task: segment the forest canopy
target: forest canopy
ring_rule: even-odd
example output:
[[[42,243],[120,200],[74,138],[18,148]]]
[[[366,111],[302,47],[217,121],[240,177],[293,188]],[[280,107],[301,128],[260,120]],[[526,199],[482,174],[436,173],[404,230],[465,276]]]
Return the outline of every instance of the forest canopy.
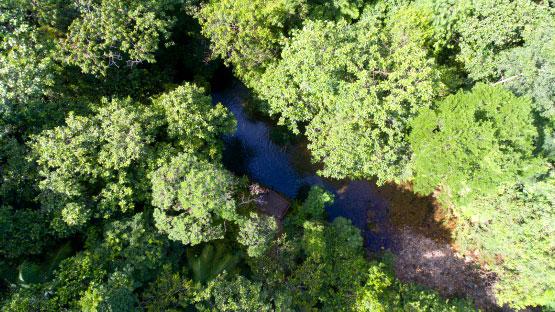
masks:
[[[395,276],[393,253],[369,250],[367,232],[373,225],[330,214],[328,208],[341,199],[325,185],[304,185],[296,197],[284,199],[289,208],[285,215],[268,213],[255,190],[256,177],[237,172],[229,166],[230,138],[243,127],[234,107],[221,100],[220,90],[231,82],[248,87],[249,101],[238,108],[248,112],[250,118],[272,129],[265,135],[284,150],[292,149],[292,141],[303,143],[319,178],[328,181],[372,180],[378,185],[400,185],[421,197],[433,197],[452,221],[452,246],[461,256],[473,256],[480,267],[495,275],[493,294],[496,308],[555,310],[555,2],[544,0],[327,0],[9,0],[0,2],[0,311],[471,311],[481,309],[467,294],[445,297],[439,292]]]

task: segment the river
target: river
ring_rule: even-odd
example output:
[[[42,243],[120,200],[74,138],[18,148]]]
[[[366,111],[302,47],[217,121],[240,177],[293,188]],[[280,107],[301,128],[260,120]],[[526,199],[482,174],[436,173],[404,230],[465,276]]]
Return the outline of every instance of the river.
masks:
[[[225,145],[224,154],[224,163],[228,169],[239,175],[247,175],[251,180],[274,190],[291,199],[296,198],[301,191],[315,185],[323,187],[333,194],[335,198],[334,203],[326,208],[327,214],[330,221],[340,216],[349,219],[354,225],[360,229],[367,249],[371,251],[377,251],[389,248],[390,240],[388,221],[388,210],[385,200],[379,197],[375,187],[372,183],[365,181],[331,181],[317,175],[315,170],[309,171],[296,165],[294,159],[303,158],[303,162],[309,162],[310,153],[300,153],[290,146],[279,146],[270,139],[271,125],[264,121],[250,119],[242,106],[249,97],[249,90],[237,81],[226,88],[212,93],[214,103],[221,103],[229,109],[235,117],[238,125],[235,133],[224,138]],[[372,225],[372,231],[368,225],[369,220]]]
[[[220,89],[212,94],[215,103],[220,102],[232,112],[237,120],[238,125],[236,133],[225,138],[224,163],[228,169],[239,175],[247,175],[250,179],[274,190],[291,199],[303,196],[303,192],[315,185],[324,187],[336,197],[334,203],[326,208],[329,220],[340,216],[350,219],[353,224],[361,230],[366,250],[376,252],[385,249],[392,251],[395,256],[395,273],[406,282],[414,282],[436,290],[445,296],[471,297],[484,310],[496,311],[500,308],[495,303],[492,288],[494,277],[490,273],[481,270],[477,264],[457,256],[450,244],[451,230],[441,218],[437,220],[431,197],[420,197],[407,190],[394,187],[393,194],[387,195],[383,187],[379,189],[372,183],[365,181],[339,181],[329,180],[317,175],[314,166],[306,166],[310,161],[310,154],[304,146],[282,146],[274,143],[270,138],[270,131],[275,125],[265,120],[252,120],[242,106],[250,98],[248,89],[236,81],[226,88]],[[409,227],[399,228],[399,223]],[[391,227],[390,220],[396,224]]]

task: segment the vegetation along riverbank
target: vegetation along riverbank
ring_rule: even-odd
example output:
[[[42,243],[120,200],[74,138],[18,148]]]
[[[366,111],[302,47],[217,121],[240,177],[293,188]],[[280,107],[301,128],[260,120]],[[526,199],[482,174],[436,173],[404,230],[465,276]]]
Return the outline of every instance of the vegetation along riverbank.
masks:
[[[363,311],[372,312],[555,311],[555,2],[548,0],[5,0],[0,1],[0,311]]]

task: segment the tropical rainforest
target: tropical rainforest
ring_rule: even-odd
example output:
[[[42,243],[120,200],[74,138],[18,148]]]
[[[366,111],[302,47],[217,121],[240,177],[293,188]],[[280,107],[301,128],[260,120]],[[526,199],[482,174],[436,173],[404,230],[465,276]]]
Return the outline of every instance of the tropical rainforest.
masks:
[[[455,223],[451,233],[457,253],[476,255],[478,264],[496,276],[492,290],[497,308],[512,311],[555,311],[555,2],[549,0],[16,0],[0,0],[0,311],[471,311],[497,309],[479,306],[468,296],[443,296],[437,290],[398,278],[393,269],[394,253],[368,251],[361,229],[346,217],[329,218],[326,208],[336,199],[325,187],[313,186],[292,199],[284,218],[261,211],[249,176],[238,174],[224,165],[225,139],[241,126],[227,106],[213,99],[213,92],[231,79],[249,89],[248,110],[281,132],[281,144],[302,139],[319,176],[332,180],[363,180],[408,186],[416,196],[432,196]]]

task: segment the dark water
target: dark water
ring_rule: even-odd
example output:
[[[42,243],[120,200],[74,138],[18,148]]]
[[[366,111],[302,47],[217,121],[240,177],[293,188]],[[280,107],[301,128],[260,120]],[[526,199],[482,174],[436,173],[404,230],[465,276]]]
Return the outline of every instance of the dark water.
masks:
[[[326,208],[330,221],[339,216],[347,218],[361,230],[367,248],[372,251],[377,251],[383,248],[389,248],[390,242],[387,228],[387,207],[385,202],[377,195],[375,186],[366,181],[351,181],[345,182],[329,181],[315,174],[294,166],[293,158],[304,157],[309,158],[309,155],[292,155],[292,150],[275,144],[270,139],[270,125],[262,121],[254,120],[249,118],[243,108],[244,99],[248,98],[248,90],[239,83],[234,83],[231,87],[211,94],[215,103],[220,102],[233,113],[238,123],[237,131],[232,135],[225,138],[224,162],[229,169],[239,175],[248,175],[250,179],[274,190],[291,199],[295,198],[301,191],[315,185],[324,187],[336,197],[333,204]],[[368,219],[369,211],[374,230],[370,230],[368,226]]]

